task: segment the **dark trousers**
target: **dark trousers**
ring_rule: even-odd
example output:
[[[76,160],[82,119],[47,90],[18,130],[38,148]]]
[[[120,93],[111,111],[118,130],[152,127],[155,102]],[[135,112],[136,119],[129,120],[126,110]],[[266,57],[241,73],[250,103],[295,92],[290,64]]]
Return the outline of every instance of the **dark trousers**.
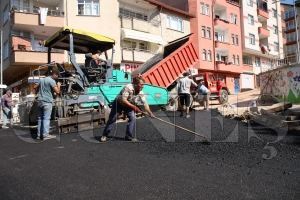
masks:
[[[112,108],[105,128],[103,131],[103,136],[108,136],[114,124],[118,118],[121,113],[122,115],[122,110],[126,114],[129,119],[127,123],[126,134],[126,136],[132,136],[132,134],[135,124],[136,116],[135,118],[135,113],[133,109],[129,107],[126,107],[122,105],[115,100],[114,100],[112,104]]]

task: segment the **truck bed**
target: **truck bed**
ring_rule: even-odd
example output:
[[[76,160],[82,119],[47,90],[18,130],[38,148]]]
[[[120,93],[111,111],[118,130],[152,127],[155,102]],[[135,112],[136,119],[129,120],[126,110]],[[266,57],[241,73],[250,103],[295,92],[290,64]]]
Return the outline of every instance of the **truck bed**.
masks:
[[[144,63],[131,73],[132,77],[136,76],[141,73],[144,79],[145,79],[147,83],[162,87],[167,87],[171,84],[178,78],[180,74],[192,67],[199,58],[197,53],[192,43],[194,38],[192,34],[186,36],[173,41],[166,45],[162,51]]]

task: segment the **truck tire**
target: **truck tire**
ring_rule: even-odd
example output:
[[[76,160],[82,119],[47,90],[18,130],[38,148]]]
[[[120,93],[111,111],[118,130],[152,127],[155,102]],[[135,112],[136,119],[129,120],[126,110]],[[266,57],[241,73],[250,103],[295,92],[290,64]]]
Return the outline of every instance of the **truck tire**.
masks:
[[[221,90],[220,95],[220,97],[218,99],[220,104],[223,104],[228,102],[228,92],[225,90]]]

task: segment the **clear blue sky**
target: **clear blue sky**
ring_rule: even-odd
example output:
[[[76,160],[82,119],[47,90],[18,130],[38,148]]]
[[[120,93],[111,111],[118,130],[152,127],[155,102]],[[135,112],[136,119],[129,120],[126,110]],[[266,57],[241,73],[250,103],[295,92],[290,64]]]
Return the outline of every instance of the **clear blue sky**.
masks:
[[[282,0],[279,2],[286,4],[293,4],[294,0]],[[296,1],[297,0],[295,0],[295,1]]]

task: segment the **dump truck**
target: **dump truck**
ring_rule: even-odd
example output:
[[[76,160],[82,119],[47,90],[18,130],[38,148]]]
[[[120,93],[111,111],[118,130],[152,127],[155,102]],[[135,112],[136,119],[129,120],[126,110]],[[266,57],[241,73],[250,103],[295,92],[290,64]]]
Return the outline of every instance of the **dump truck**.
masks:
[[[132,77],[142,74],[147,83],[158,86],[167,88],[169,92],[169,101],[177,96],[177,92],[170,93],[171,90],[176,87],[177,83],[176,81],[180,75],[184,72],[188,71],[195,63],[199,58],[197,53],[193,45],[194,37],[192,33],[188,35],[173,41],[169,43],[164,47],[163,51],[157,54],[146,62],[140,66],[131,73]],[[228,101],[228,95],[229,91],[224,81],[220,79],[217,80],[212,72],[204,72],[190,77],[198,84],[200,79],[203,79],[207,88],[211,91],[211,99],[217,99],[221,105]],[[191,87],[191,93],[195,94],[197,88]]]

